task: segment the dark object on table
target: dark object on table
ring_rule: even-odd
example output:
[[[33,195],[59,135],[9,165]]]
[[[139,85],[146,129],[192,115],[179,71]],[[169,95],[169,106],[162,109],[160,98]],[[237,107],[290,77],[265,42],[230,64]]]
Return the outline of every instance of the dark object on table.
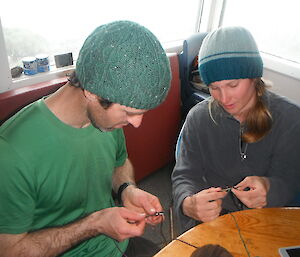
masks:
[[[13,67],[11,70],[12,79],[13,78],[15,78],[20,77],[23,72],[23,68],[19,66],[15,66],[17,67]]]
[[[233,257],[226,249],[219,245],[213,244],[208,244],[198,248],[192,253],[191,257]]]

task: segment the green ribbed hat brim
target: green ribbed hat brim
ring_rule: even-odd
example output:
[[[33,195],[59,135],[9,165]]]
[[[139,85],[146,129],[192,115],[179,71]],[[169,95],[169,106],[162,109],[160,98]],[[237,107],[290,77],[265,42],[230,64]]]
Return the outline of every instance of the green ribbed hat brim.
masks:
[[[225,80],[236,79],[253,78],[262,77],[263,65],[261,57],[235,57],[231,55],[230,57],[216,58],[210,57],[210,60],[205,60],[200,64],[199,69],[200,74],[201,78],[207,86],[213,82]]]

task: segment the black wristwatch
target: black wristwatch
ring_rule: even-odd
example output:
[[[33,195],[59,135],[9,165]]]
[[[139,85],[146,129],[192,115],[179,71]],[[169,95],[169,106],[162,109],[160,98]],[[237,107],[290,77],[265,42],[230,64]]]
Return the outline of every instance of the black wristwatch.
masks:
[[[121,184],[118,190],[117,195],[118,202],[121,204],[122,202],[122,197],[121,199],[122,192],[130,185],[132,185],[137,186],[132,182],[123,182],[125,183]]]

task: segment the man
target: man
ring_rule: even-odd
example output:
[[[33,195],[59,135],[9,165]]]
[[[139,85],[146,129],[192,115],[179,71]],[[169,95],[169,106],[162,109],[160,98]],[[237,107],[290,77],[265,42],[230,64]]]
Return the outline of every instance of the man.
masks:
[[[99,27],[87,38],[80,51],[75,72],[70,78],[68,83],[55,93],[26,107],[1,126],[0,131],[0,200],[0,256],[123,256],[124,252],[129,257],[128,248],[133,249],[126,239],[142,235],[146,223],[156,224],[162,221],[162,217],[153,215],[163,210],[158,198],[135,187],[132,165],[128,159],[122,127],[129,124],[139,128],[144,113],[160,104],[165,98],[169,89],[171,76],[168,58],[156,37],[146,28],[130,21],[117,21]],[[116,207],[111,194],[112,188],[123,202],[124,207]]]

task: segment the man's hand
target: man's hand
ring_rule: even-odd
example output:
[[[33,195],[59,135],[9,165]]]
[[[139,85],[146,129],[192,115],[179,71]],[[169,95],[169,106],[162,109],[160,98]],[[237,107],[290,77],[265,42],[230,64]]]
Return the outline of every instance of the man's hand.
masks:
[[[104,234],[117,240],[122,241],[128,238],[142,235],[146,224],[145,219],[145,214],[135,212],[122,207],[113,207],[97,211],[87,216],[72,223],[63,226],[43,229],[32,232],[19,234],[0,234],[0,256],[12,257],[17,256],[36,256],[51,257],[60,255],[75,245],[88,239],[101,234]]]
[[[184,214],[194,219],[199,221],[206,222],[213,220],[219,216],[222,209],[221,204],[222,206],[222,198],[224,198],[227,193],[222,191],[221,192],[222,188],[218,187],[219,188],[211,188],[203,190],[191,196],[185,198],[182,204]]]
[[[156,212],[160,212],[163,210],[159,200],[157,197],[136,187],[131,185],[132,186],[129,186],[123,191],[122,196],[122,200],[125,207],[140,213],[144,213],[146,216],[155,214]],[[163,216],[160,215],[156,216],[149,216],[145,219],[148,224],[155,225],[161,222],[164,218]]]
[[[95,228],[98,228],[98,232],[99,232],[115,239],[119,241],[122,241],[128,238],[133,237],[140,236],[143,234],[146,222],[145,219],[145,214],[136,212],[123,207],[112,207],[96,212],[91,215],[91,221]]]
[[[240,201],[244,204],[249,208],[262,208],[266,206],[267,204],[267,194],[269,190],[270,186],[269,179],[265,177],[252,176],[248,176],[250,177],[247,177],[233,188],[232,191]]]

